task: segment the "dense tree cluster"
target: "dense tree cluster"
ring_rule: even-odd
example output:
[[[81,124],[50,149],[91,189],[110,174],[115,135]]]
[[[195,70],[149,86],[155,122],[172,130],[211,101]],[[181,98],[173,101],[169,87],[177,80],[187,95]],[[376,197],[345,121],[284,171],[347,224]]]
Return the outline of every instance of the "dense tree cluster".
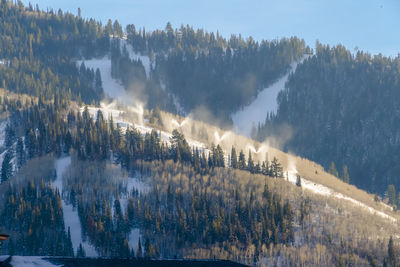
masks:
[[[102,54],[109,50],[109,38],[101,24],[93,20],[85,20],[68,13],[63,13],[60,9],[57,13],[52,10],[45,12],[41,11],[38,7],[34,8],[30,5],[26,7],[20,2],[14,5],[13,1],[0,0],[0,60],[5,64],[0,64],[0,87],[19,93],[23,93],[50,98],[55,94],[63,95],[75,99],[81,99],[86,102],[99,101],[103,93],[95,87],[94,71],[83,68],[78,69],[75,60],[80,57],[90,57]]]
[[[112,183],[113,178],[105,176],[104,165],[96,162],[92,168],[85,161],[75,164],[72,173],[67,177],[70,202],[77,206],[84,233],[92,241],[102,256],[127,257],[184,257],[184,249],[197,247],[207,249],[212,246],[220,246],[234,254],[233,246],[238,251],[244,251],[250,246],[255,246],[257,253],[253,256],[258,257],[262,246],[282,244],[292,245],[294,241],[294,226],[295,214],[289,202],[281,200],[279,194],[271,192],[266,183],[261,191],[252,184],[245,187],[237,181],[241,171],[216,168],[209,174],[198,174],[193,167],[170,160],[164,162],[160,161],[136,161],[135,170],[147,180],[150,187],[140,193],[136,187],[130,192],[124,192],[124,189]],[[128,235],[135,228],[141,229],[141,245],[128,243]],[[125,205],[120,201],[119,194],[125,195]],[[111,193],[117,186],[117,193]]]
[[[141,229],[146,229],[148,233],[156,233],[151,235],[162,252],[166,251],[179,253],[180,249],[187,247],[205,247],[223,243],[227,248],[232,245],[244,250],[247,246],[254,245],[259,252],[262,245],[283,243],[288,245],[294,243],[294,234],[293,229],[294,213],[289,203],[283,202],[277,194],[271,192],[266,184],[261,195],[251,189],[243,190],[233,177],[241,174],[234,171],[226,171],[222,169],[215,169],[210,175],[200,175],[196,173],[194,168],[181,168],[170,162],[163,164],[146,164],[142,166],[144,174],[149,175],[157,186],[153,186],[148,194],[135,195],[129,200],[128,209],[128,217],[140,222]]]
[[[279,134],[280,124],[289,124],[294,130],[293,138],[287,143],[286,148],[302,156],[323,164],[328,169],[332,161],[338,166],[347,166],[337,174],[345,180],[350,177],[352,183],[361,188],[382,194],[390,183],[400,189],[400,182],[398,178],[400,153],[400,140],[398,135],[400,102],[400,57],[388,58],[381,55],[372,56],[359,50],[355,55],[340,45],[334,47],[326,46],[317,43],[316,55],[310,57],[297,67],[296,72],[290,75],[286,88],[279,96],[279,106],[277,114],[268,118],[265,125],[261,126],[258,132],[258,139],[263,140],[270,135]]]
[[[371,251],[378,251],[379,244],[369,243],[352,250],[350,258],[348,252],[354,245],[343,236],[330,236],[325,234],[331,229],[314,226],[313,214],[314,204],[308,198],[300,199],[298,204],[286,197],[282,198],[283,193],[270,185],[283,180],[266,178],[283,176],[282,167],[276,159],[262,163],[254,162],[250,152],[245,159],[244,151],[237,153],[235,147],[227,157],[220,146],[212,146],[208,152],[191,148],[180,131],[174,130],[169,143],[162,142],[157,131],[144,134],[133,128],[129,128],[124,131],[110,119],[106,121],[100,111],[93,119],[87,109],[82,112],[67,111],[71,103],[56,97],[50,102],[42,100],[30,101],[27,109],[20,109],[14,100],[3,99],[11,118],[7,130],[9,143],[23,153],[15,158],[25,158],[26,162],[17,160],[21,165],[28,164],[40,155],[69,153],[73,156],[72,167],[65,178],[64,201],[75,206],[79,215],[83,236],[93,244],[100,255],[115,257],[184,257],[188,255],[216,256],[253,264],[264,257],[267,252],[276,257],[283,253],[285,262],[295,262],[297,252],[291,250],[292,246],[306,242],[303,248],[308,247],[312,251],[323,245],[335,259],[309,257],[307,263],[324,262],[366,262],[365,254]],[[126,192],[123,186],[115,182],[115,173],[107,174],[109,160],[119,164],[133,175],[141,175],[149,187]],[[72,252],[69,246],[68,229],[64,229],[64,233],[56,235],[60,245],[46,247],[42,254],[53,255]],[[140,243],[130,243],[130,232],[140,228]],[[16,223],[13,227],[20,229],[21,233],[12,235],[21,237],[26,243],[28,233]],[[33,254],[37,252],[15,249],[15,243],[8,243],[5,249],[9,252],[9,245],[21,254]],[[317,236],[324,236],[314,248],[313,243]],[[85,256],[83,247],[77,251],[76,256]],[[378,255],[372,255],[371,261],[383,259]],[[37,221],[47,222],[47,218],[37,217]],[[60,205],[59,196],[56,191],[54,196]],[[49,217],[48,213],[41,212],[40,216]],[[38,199],[46,194],[37,192]],[[39,242],[34,249],[43,246]],[[0,225],[7,230],[9,225]],[[392,251],[398,248],[392,244]]]
[[[128,42],[136,53],[149,56],[151,71],[147,79],[141,60],[130,60],[126,47],[119,44],[115,45],[116,49],[112,49],[113,75],[123,81],[126,88],[142,83],[148,96],[150,107],[155,107],[156,104],[165,109],[171,105],[170,99],[165,96],[166,92],[172,92],[177,97],[185,111],[189,112],[200,106],[206,106],[213,114],[229,120],[231,113],[250,101],[258,91],[272,83],[288,70],[291,63],[310,51],[303,41],[295,37],[288,39],[257,42],[250,38],[245,40],[240,36],[233,36],[228,40],[217,34],[206,32],[200,29],[196,31],[189,26],[174,30],[169,22],[164,31],[158,31],[146,32],[143,28],[137,31],[134,25],[128,25],[126,29]]]
[[[32,179],[25,187],[9,186],[4,196],[5,202],[2,210],[0,224],[1,228],[6,230],[11,234],[11,238],[8,242],[8,251],[10,254],[29,255],[44,255],[73,256],[74,254],[69,229],[65,230],[60,194],[43,180],[38,186]]]
[[[243,150],[237,155],[235,147],[232,147],[231,156],[227,157],[221,147],[212,145],[207,155],[207,150],[194,147],[190,147],[184,136],[178,130],[174,130],[169,143],[160,141],[160,134],[155,130],[143,135],[136,128],[128,127],[123,134],[120,124],[114,124],[112,117],[108,121],[99,109],[94,119],[86,107],[83,112],[71,110],[64,116],[69,101],[56,97],[51,101],[47,103],[40,98],[36,105],[32,100],[29,108],[22,110],[18,109],[12,110],[11,120],[7,127],[8,131],[7,138],[12,139],[11,143],[15,143],[17,163],[19,167],[27,160],[50,153],[58,155],[69,153],[72,148],[77,152],[79,159],[84,160],[112,160],[128,170],[131,170],[137,160],[151,161],[156,160],[172,160],[193,166],[197,173],[207,174],[217,167],[230,167],[237,169],[246,170],[256,174],[262,174],[272,177],[283,177],[282,166],[275,157],[272,161],[254,162],[250,150],[246,159]],[[6,180],[10,177],[8,162],[4,161],[2,171]],[[24,136],[15,136],[15,132],[24,133]],[[7,150],[14,153],[12,149]]]
[[[142,62],[140,59],[130,58],[128,51],[128,45],[124,40],[116,39],[112,39],[111,44],[111,74],[113,78],[119,80],[124,86],[129,94],[130,94],[137,98],[145,98],[149,109],[152,109],[157,107],[163,110],[175,113],[178,112],[177,108],[171,95],[164,89],[158,77],[153,72],[147,74]]]
[[[226,200],[214,193],[214,183],[205,182],[210,179],[218,180],[222,179],[219,169],[230,166],[232,170],[237,169],[274,177],[282,177],[282,167],[275,158],[270,162],[254,163],[250,151],[246,161],[242,150],[237,157],[234,146],[229,160],[220,146],[212,146],[208,153],[197,148],[191,148],[182,133],[174,129],[169,143],[160,141],[160,135],[155,130],[144,135],[133,128],[129,128],[123,133],[120,125],[115,125],[111,117],[109,121],[104,119],[100,110],[95,119],[91,117],[87,108],[82,112],[67,111],[69,101],[55,97],[51,102],[39,99],[37,103],[32,101],[27,109],[10,109],[11,118],[7,128],[7,140],[16,147],[17,166],[22,167],[26,161],[51,153],[57,155],[74,152],[82,163],[87,161],[104,162],[111,159],[129,171],[137,171],[155,177],[156,173],[150,175],[145,163],[158,162],[159,173],[166,173],[175,166],[182,166],[182,175],[194,190],[186,191],[187,187],[178,189],[180,184],[171,183],[168,190],[159,188],[150,195],[158,195],[160,199],[169,200],[164,203],[136,193],[132,192],[128,210],[123,212],[118,197],[112,201],[105,195],[93,195],[90,202],[82,201],[88,197],[87,189],[94,185],[83,185],[82,171],[70,187],[70,201],[77,206],[84,231],[103,255],[130,257],[139,253],[127,245],[127,236],[134,223],[144,229],[149,226],[149,222],[160,220],[159,228],[151,230],[165,233],[176,238],[176,252],[187,243],[203,242],[205,245],[226,242],[234,237],[244,247],[249,241],[259,244],[280,243],[291,244],[293,240],[293,211],[288,203],[284,203],[266,187],[262,201],[257,197],[244,194],[239,189],[229,188],[229,196]],[[161,245],[154,239],[154,235],[148,235],[143,241],[143,256],[154,256],[167,250],[160,250]],[[230,210],[222,209],[232,201],[236,203]],[[217,210],[212,206],[219,200],[221,209]],[[262,225],[261,230],[255,236],[256,225]],[[172,174],[177,176],[181,169],[176,169]],[[102,167],[100,163],[95,169],[101,172]],[[187,227],[199,230],[190,233]],[[181,189],[181,195],[171,194]],[[188,178],[197,175],[199,179],[193,180]],[[155,216],[160,211],[163,218]],[[22,137],[15,133],[25,133]],[[163,184],[160,176],[158,184]],[[200,231],[199,224],[205,227]],[[3,165],[2,173],[7,171]],[[204,236],[211,231],[212,235]],[[103,188],[107,184],[102,182]],[[232,226],[226,227],[229,222]]]

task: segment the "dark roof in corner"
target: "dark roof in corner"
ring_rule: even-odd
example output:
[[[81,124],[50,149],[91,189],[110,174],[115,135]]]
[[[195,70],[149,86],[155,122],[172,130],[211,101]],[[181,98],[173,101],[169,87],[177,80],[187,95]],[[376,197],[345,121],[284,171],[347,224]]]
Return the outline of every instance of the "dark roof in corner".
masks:
[[[246,266],[246,265],[241,264],[230,261],[224,260],[156,260],[134,259],[122,259],[82,258],[43,258],[55,264],[59,264],[70,267],[104,267],[109,266],[118,267],[134,267],[138,266],[149,267],[158,267],[163,266],[180,267],[184,267],[188,266],[193,267],[226,267],[231,266],[235,267]]]
[[[9,235],[0,233],[0,241],[4,241],[4,240],[8,239]]]

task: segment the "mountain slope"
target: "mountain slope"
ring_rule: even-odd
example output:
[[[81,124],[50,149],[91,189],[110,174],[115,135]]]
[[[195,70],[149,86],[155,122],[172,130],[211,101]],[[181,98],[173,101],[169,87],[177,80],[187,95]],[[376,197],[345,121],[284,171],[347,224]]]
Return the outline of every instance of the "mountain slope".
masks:
[[[149,124],[152,113],[145,110],[143,114],[144,118],[140,119],[127,107],[120,105],[114,107],[116,129],[111,136],[121,131],[125,147],[113,146],[110,154],[103,159],[101,150],[90,152],[84,131],[70,129],[74,137],[86,141],[79,146],[75,140],[70,152],[74,158],[65,175],[62,198],[70,203],[75,203],[83,234],[100,255],[126,256],[133,252],[135,256],[144,255],[156,257],[214,258],[230,259],[249,264],[270,264],[279,259],[279,266],[292,265],[299,260],[305,264],[318,266],[336,264],[342,260],[359,267],[374,261],[382,262],[386,257],[386,245],[388,238],[397,231],[399,215],[389,207],[374,200],[373,196],[351,186],[326,173],[321,166],[313,162],[284,153],[271,147],[231,133],[226,134],[216,127],[190,119],[179,118],[162,111],[156,123]],[[219,157],[212,143],[218,143],[226,157],[225,168],[215,166],[198,171],[195,165],[196,157],[186,162],[183,145],[181,162],[174,162],[173,150],[165,153],[172,153],[172,158],[160,161],[157,146],[151,149],[154,135],[151,130],[156,128],[166,145],[173,145],[172,138],[176,133],[168,133],[178,125],[181,133],[185,134],[194,148],[205,149],[211,158]],[[282,178],[275,178],[257,173],[257,169],[250,169],[250,161],[246,161],[246,170],[239,170],[231,167],[228,155],[233,143],[237,150],[252,151],[252,161],[267,161],[273,166],[270,160],[275,157],[282,166]],[[59,105],[80,112],[84,123],[81,129],[89,129],[94,122],[99,129],[113,127],[100,121],[101,113],[88,112],[73,105]],[[139,160],[124,162],[121,151],[130,146],[128,139],[135,129],[127,130],[127,124],[138,129],[139,146],[133,155]],[[129,192],[120,177],[125,177],[124,170],[139,174],[149,191],[139,192],[134,185]],[[30,172],[34,158],[9,181],[12,189],[27,183],[32,183]],[[130,230],[139,228],[142,246],[128,242]],[[59,110],[60,122],[68,118],[74,126],[72,116]],[[273,226],[262,218],[272,219],[280,228],[275,235]],[[203,229],[195,226],[197,219],[208,234],[204,236],[196,231]],[[64,151],[67,137],[49,138],[49,140],[62,140],[61,147]],[[39,183],[41,177],[45,177],[46,184],[52,180],[51,176],[39,174],[35,180]],[[106,115],[110,107],[104,106],[87,110],[103,110]],[[315,257],[320,249],[325,250],[324,257]],[[301,187],[295,185],[298,174],[301,179]],[[51,112],[47,111],[49,118],[48,128],[52,125]],[[43,173],[51,173],[51,167],[45,167]],[[8,184],[0,185],[3,191],[7,192]],[[106,233],[113,233],[110,239],[103,239]],[[93,127],[91,136],[100,136]],[[126,205],[122,200],[127,193],[129,197]],[[284,212],[270,217],[276,210]],[[57,155],[57,146],[50,145]],[[309,252],[308,257],[302,254],[305,249]],[[53,255],[47,250],[43,255]],[[140,141],[139,135],[147,141]],[[245,233],[251,234],[250,240]],[[90,119],[91,115],[97,122]],[[38,137],[42,135],[39,129]]]
[[[267,121],[264,127],[260,128],[258,137],[262,140],[271,134],[279,135],[279,128],[282,124],[291,126],[293,133],[293,137],[284,148],[321,163],[327,170],[333,161],[342,177],[342,166],[347,164],[352,183],[364,189],[382,194],[387,190],[389,184],[394,184],[396,188],[400,187],[398,176],[399,144],[399,107],[400,99],[399,70],[400,58],[386,58],[379,55],[373,56],[360,52],[353,55],[342,46],[332,47],[319,45],[315,56],[311,57],[298,67],[289,80],[284,91],[279,98],[279,105],[277,114]]]

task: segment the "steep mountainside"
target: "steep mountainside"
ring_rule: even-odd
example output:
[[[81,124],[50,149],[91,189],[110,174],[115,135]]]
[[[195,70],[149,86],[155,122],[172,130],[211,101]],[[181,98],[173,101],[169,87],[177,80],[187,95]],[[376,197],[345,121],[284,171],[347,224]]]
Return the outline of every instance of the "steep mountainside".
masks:
[[[278,112],[259,129],[258,138],[262,140],[271,135],[279,135],[279,128],[286,124],[290,125],[293,131],[292,137],[284,148],[288,150],[321,163],[327,170],[333,161],[339,171],[339,175],[343,177],[342,166],[347,165],[350,175],[350,182],[362,188],[381,194],[387,190],[389,184],[394,184],[396,188],[400,188],[400,180],[398,179],[400,154],[400,58],[387,58],[380,55],[374,56],[360,52],[354,55],[341,46],[333,47],[318,45],[315,55],[304,61],[290,77],[285,90],[280,94]]]

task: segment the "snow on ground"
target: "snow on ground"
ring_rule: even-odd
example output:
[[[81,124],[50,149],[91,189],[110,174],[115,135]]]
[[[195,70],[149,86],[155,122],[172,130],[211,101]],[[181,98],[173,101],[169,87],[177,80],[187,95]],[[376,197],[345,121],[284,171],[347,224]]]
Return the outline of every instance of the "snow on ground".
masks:
[[[128,202],[130,196],[133,190],[134,189],[138,190],[139,194],[148,192],[149,188],[148,185],[141,181],[140,175],[135,175],[134,177],[130,177],[126,178],[124,182],[126,183],[127,193],[125,194],[121,194],[120,197],[120,202],[121,208],[123,213],[127,210]],[[140,233],[140,229],[138,228],[133,228],[128,235],[128,243],[130,248],[135,250],[136,251],[138,245],[138,241],[141,236]]]
[[[141,237],[140,233],[140,229],[139,228],[135,228],[133,229],[132,229],[128,236],[128,241],[129,247],[135,251],[136,252],[138,244],[139,238]]]
[[[0,147],[2,147],[5,143],[6,127],[8,123],[8,120],[3,120],[5,121],[0,122]]]
[[[119,101],[127,105],[137,102],[135,98],[127,93],[123,85],[119,82],[112,78],[111,73],[111,59],[109,55],[99,59],[79,60],[77,62],[78,68],[84,61],[85,66],[94,70],[99,69],[101,75],[102,83],[103,88],[105,95],[112,99]],[[152,63],[149,56],[142,55],[135,53],[131,45],[124,38],[120,40],[120,45],[121,51],[125,45],[128,52],[129,56],[131,60],[140,60],[144,67],[146,74],[147,79],[149,79],[152,66]],[[176,96],[170,93],[169,93],[172,98],[175,105],[179,113],[184,114],[184,111],[178,100]],[[162,87],[165,91],[165,85],[161,84]]]
[[[0,154],[0,167],[1,167],[5,156],[8,151],[11,150],[13,152],[12,155],[11,161],[10,161],[13,167],[13,172],[15,173],[17,170],[17,160],[15,150],[16,152],[17,141],[16,141],[8,148],[4,147],[5,150]],[[24,136],[23,139],[24,141]]]
[[[149,56],[145,56],[137,53],[136,54],[132,47],[127,41],[126,39],[120,39],[120,46],[121,52],[124,46],[125,46],[128,52],[130,59],[133,60],[137,61],[140,60],[145,70],[147,79],[151,78],[150,77],[150,73],[152,64],[150,59]]]
[[[72,204],[67,204],[62,196],[62,204],[64,221],[66,232],[70,227],[71,238],[73,246],[75,253],[81,243],[88,257],[97,257],[98,255],[95,249],[88,241],[84,241],[82,235],[82,231],[80,222],[77,210],[73,206]],[[59,191],[61,195],[63,191],[63,181],[62,176],[65,170],[71,163],[71,157],[65,157],[57,160],[55,164],[56,172],[56,179],[53,184]]]
[[[0,262],[3,262],[7,260],[10,256],[8,255],[0,255]]]
[[[3,59],[1,60],[0,61],[0,65],[6,66],[10,66],[8,65],[10,64],[8,60],[4,59]]]
[[[83,61],[86,67],[91,68],[95,70],[98,68],[100,71],[104,93],[109,97],[123,102],[127,100],[128,95],[127,95],[124,87],[119,83],[111,77],[111,60],[108,55],[103,58],[99,59],[82,60],[76,62],[79,67]]]
[[[123,133],[125,132],[127,127],[133,127],[137,130],[143,135],[147,133],[151,133],[154,128],[144,125],[143,117],[139,120],[143,123],[134,123],[126,120],[123,115],[127,113],[123,110],[118,109],[112,105],[106,105],[102,104],[101,107],[94,107],[88,106],[88,111],[91,117],[95,120],[97,119],[97,113],[100,109],[103,114],[104,119],[107,120],[111,117],[109,116],[112,115],[114,123],[119,125]],[[190,147],[198,148],[200,153],[204,151],[207,155],[209,151],[204,143],[189,139],[186,139]],[[171,133],[163,131],[156,129],[160,136],[161,141],[170,144]],[[85,107],[81,107],[80,110],[82,112],[84,111]]]
[[[16,141],[12,144],[10,148],[5,147],[5,141],[6,129],[8,122],[8,120],[3,120],[5,121],[0,122],[0,151],[2,151],[0,155],[0,168],[6,154],[10,149],[13,151],[14,151],[13,156],[11,160],[11,162],[13,166],[13,171],[15,172],[17,169],[17,161],[15,152],[16,150],[17,141]],[[24,136],[23,139],[24,141]]]
[[[348,196],[346,196],[341,193],[336,192],[329,188],[323,185],[315,183],[301,177],[301,187],[314,193],[328,197],[334,197],[338,199],[342,199],[362,208],[366,210],[372,214],[375,214],[383,218],[385,218],[393,222],[397,222],[397,219],[373,208],[363,203]],[[289,163],[287,174],[287,178],[290,183],[296,184],[297,180],[297,175],[298,175],[297,171],[293,165]]]
[[[258,123],[264,123],[268,113],[276,113],[278,107],[277,98],[280,91],[283,90],[290,74],[296,70],[297,65],[303,61],[308,57],[306,56],[297,62],[293,62],[291,65],[290,71],[276,82],[275,83],[259,92],[255,100],[250,104],[232,115],[232,119],[234,124],[235,131],[246,136],[250,136],[251,132],[253,126],[257,127]]]
[[[138,190],[139,194],[148,192],[149,188],[147,184],[146,184],[142,181],[141,180],[139,175],[137,175],[134,177],[123,178],[123,183],[124,181],[127,190],[127,194],[120,194],[120,202],[122,210],[124,213],[126,211],[128,204],[129,197],[130,197],[133,190],[133,189]]]
[[[12,256],[11,260],[10,265],[14,267],[48,267],[61,266],[59,265],[55,265],[45,260],[40,257],[34,256]]]

